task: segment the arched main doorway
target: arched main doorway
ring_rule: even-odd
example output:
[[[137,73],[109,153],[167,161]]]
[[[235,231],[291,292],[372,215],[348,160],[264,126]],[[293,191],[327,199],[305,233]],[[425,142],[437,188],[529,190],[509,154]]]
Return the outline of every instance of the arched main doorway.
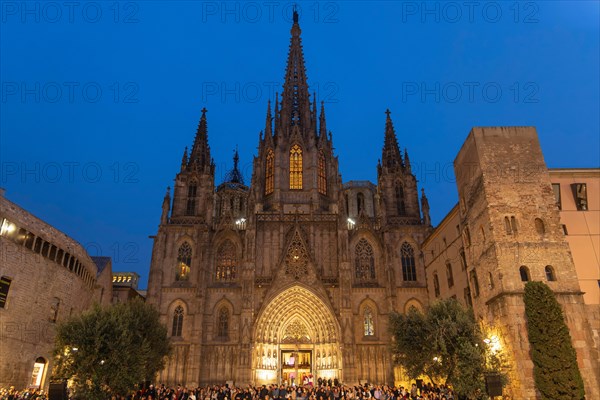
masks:
[[[252,372],[254,381],[258,384],[283,383],[300,385],[311,379],[315,382],[320,377],[326,379],[342,378],[342,365],[339,336],[339,325],[332,310],[322,299],[309,289],[296,284],[274,296],[263,308],[258,318],[254,335],[253,363]]]

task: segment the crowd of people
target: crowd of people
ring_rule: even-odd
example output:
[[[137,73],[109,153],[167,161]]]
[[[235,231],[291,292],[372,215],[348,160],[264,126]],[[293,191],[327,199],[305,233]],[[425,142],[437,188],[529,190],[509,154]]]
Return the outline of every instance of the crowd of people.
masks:
[[[258,387],[249,386],[245,387],[229,387],[228,384],[194,388],[179,386],[173,388],[162,385],[158,386],[150,385],[147,389],[142,389],[126,397],[112,396],[111,400],[452,400],[456,399],[451,388],[444,385],[425,384],[418,388],[414,383],[411,387],[379,385],[347,386],[339,384],[337,380],[333,382],[321,381],[317,386],[307,385],[303,386],[265,385]],[[47,396],[42,389],[31,389],[18,391],[11,387],[10,389],[0,389],[0,400],[46,400]]]
[[[162,385],[158,387],[151,386],[145,390],[141,390],[131,396],[132,400],[406,400],[448,400],[455,399],[453,392],[450,388],[444,385],[438,386],[430,383],[418,388],[415,383],[410,387],[394,387],[383,385],[346,386],[329,382],[314,387],[310,385],[287,387],[283,385],[263,385],[259,387],[250,386],[246,387],[213,386],[190,389],[186,387],[178,386],[174,388],[169,388]],[[114,400],[125,400],[114,397]]]
[[[23,390],[17,390],[12,386],[8,388],[0,388],[0,400],[47,400],[47,396],[43,389],[36,389],[32,388]]]

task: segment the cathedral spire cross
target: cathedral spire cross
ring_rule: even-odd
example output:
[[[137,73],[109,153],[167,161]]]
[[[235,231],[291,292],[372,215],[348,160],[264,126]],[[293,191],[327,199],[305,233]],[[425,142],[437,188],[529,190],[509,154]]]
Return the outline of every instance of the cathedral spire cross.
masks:
[[[383,151],[382,158],[382,163],[383,167],[391,168],[393,169],[397,168],[402,167],[402,158],[394,128],[393,123],[390,116],[391,112],[388,108],[385,113],[386,114],[385,135]]]
[[[208,142],[208,138],[206,114],[207,110],[205,107],[201,109],[202,114],[198,126],[194,142],[187,165],[202,171],[206,167],[211,167],[212,160],[210,154],[210,150]]]

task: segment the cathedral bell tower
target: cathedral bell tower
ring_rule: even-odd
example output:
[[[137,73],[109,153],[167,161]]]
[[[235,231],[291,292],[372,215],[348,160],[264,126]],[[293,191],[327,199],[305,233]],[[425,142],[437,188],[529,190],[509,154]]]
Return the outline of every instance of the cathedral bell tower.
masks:
[[[310,94],[308,86],[298,20],[298,13],[294,11],[291,32],[291,39],[281,100],[277,94],[272,112],[270,100],[267,106],[265,129],[259,136],[259,154],[254,160],[254,173],[252,179],[253,194],[258,211],[278,211],[289,212],[293,210],[304,212],[336,212],[341,178],[338,171],[338,159],[333,154],[332,134],[326,131],[325,106],[321,101],[320,115],[318,111],[316,93]]]
[[[196,222],[209,222],[212,216],[212,208],[214,192],[214,178],[215,166],[210,154],[210,148],[208,142],[207,122],[206,115],[207,109],[203,108],[191,152],[188,158],[188,151],[186,146],[182,159],[180,172],[176,175],[171,218],[176,219],[180,218],[192,220]]]
[[[405,149],[403,158],[400,150],[392,121],[390,116],[391,112],[387,109],[386,113],[385,136],[382,158],[378,166],[378,187],[381,204],[380,209],[382,220],[392,224],[419,224],[421,220],[416,177],[412,173],[408,153]],[[424,219],[429,221],[428,214]]]

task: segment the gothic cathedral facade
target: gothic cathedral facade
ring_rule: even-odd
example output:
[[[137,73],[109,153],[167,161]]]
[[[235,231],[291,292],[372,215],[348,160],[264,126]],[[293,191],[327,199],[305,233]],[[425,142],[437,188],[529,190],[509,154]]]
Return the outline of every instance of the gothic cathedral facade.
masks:
[[[173,342],[173,355],[159,378],[162,383],[193,386],[231,381],[236,384],[301,383],[318,377],[352,383],[363,381],[393,383],[397,378],[389,354],[388,314],[394,311],[404,312],[411,307],[421,308],[427,304],[427,291],[420,245],[432,230],[426,196],[419,197],[416,179],[412,173],[408,154],[399,148],[389,111],[385,123],[382,157],[377,167],[378,185],[365,181],[342,182],[331,134],[327,129],[324,104],[317,106],[316,95],[309,93],[297,14],[295,13],[282,95],[267,107],[266,124],[260,135],[250,185],[246,186],[235,156],[233,169],[222,183],[215,185],[215,166],[210,154],[206,109],[202,113],[192,150],[185,150],[171,199],[170,189],[164,199],[159,230],[155,235],[147,299],[159,309]]]

